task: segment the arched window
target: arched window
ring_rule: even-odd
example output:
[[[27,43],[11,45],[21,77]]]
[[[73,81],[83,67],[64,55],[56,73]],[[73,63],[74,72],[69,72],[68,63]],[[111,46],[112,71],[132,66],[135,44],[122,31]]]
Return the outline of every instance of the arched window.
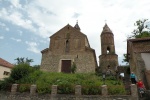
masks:
[[[110,47],[107,47],[107,54],[111,53],[110,52]]]
[[[69,52],[69,40],[66,40],[66,46],[65,51],[68,52]]]

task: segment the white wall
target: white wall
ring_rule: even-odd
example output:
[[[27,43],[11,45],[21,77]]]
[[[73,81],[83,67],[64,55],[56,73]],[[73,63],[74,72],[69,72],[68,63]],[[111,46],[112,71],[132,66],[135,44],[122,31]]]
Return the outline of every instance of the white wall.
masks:
[[[150,53],[141,53],[141,55],[145,63],[146,69],[149,70],[150,70]]]
[[[3,75],[4,71],[11,72],[11,68],[6,67],[2,66],[0,66],[0,80],[2,80],[4,78],[9,76],[10,75],[6,76],[8,75]]]

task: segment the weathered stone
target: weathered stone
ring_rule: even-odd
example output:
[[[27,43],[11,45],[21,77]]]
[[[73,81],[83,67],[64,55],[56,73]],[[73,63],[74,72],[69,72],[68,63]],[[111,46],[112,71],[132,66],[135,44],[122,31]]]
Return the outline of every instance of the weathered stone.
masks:
[[[51,95],[56,95],[57,93],[57,85],[52,85],[51,91]]]
[[[16,93],[18,88],[18,84],[13,84],[11,88],[11,93],[14,94]]]
[[[80,72],[86,73],[91,72],[95,72],[95,70],[97,66],[97,62],[96,57],[95,50],[90,47],[87,36],[81,32],[77,29],[68,24],[50,37],[50,43],[49,48],[47,48],[41,51],[42,55],[41,65],[40,69],[44,71],[55,72],[62,72],[71,73],[71,68],[73,64],[74,62],[76,66],[76,72]],[[67,66],[66,64],[65,62],[67,62]]]
[[[105,26],[104,25],[103,30],[101,34],[101,51],[102,53],[99,57],[99,65],[100,65],[99,69],[100,67],[99,71],[105,73],[109,71],[107,70],[111,70],[111,74],[115,74],[116,68],[118,65],[118,56],[115,52],[114,36],[112,32],[108,26],[107,25],[106,23]]]
[[[108,92],[107,85],[102,85],[102,95],[104,96],[108,95]]]
[[[75,88],[75,95],[81,95],[81,91],[82,89],[81,85],[76,85]]]
[[[131,84],[131,92],[132,100],[138,100],[138,96],[137,85],[135,84]]]
[[[36,93],[37,86],[35,85],[31,85],[30,89],[30,93],[31,95],[35,95]]]

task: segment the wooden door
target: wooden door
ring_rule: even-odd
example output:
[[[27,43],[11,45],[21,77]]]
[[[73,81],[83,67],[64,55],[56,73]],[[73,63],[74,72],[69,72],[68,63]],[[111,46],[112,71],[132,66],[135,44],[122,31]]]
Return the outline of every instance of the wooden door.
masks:
[[[67,73],[71,73],[71,60],[62,60],[61,71],[62,72]]]

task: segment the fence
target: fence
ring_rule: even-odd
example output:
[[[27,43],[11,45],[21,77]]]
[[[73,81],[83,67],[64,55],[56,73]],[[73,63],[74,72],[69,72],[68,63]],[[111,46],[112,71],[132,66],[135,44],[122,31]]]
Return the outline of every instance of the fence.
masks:
[[[102,84],[101,89],[102,87],[101,92],[103,94],[99,95],[82,95],[82,87],[81,85],[77,85],[75,86],[75,90],[74,94],[60,94],[56,93],[59,91],[57,91],[58,86],[57,85],[53,85],[51,88],[51,94],[46,94],[40,95],[37,93],[36,92],[36,87],[37,89],[36,85],[31,85],[30,88],[30,93],[18,93],[17,90],[19,85],[17,84],[13,84],[11,88],[11,92],[9,93],[0,93],[0,100],[22,100],[20,99],[25,100],[23,99],[28,100],[138,100],[137,86],[135,84],[131,84],[131,95],[108,95],[108,92],[107,85],[103,85]]]

